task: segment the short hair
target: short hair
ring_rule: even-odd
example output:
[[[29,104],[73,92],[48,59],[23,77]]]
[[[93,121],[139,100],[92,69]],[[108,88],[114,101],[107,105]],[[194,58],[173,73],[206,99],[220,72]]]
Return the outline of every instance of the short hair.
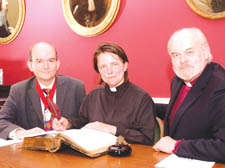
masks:
[[[167,49],[168,47],[168,51],[169,51],[172,44],[175,38],[178,37],[182,36],[184,33],[187,33],[198,41],[201,46],[207,51],[208,57],[208,63],[210,63],[212,59],[212,55],[210,49],[207,38],[206,37],[200,29],[196,28],[192,27],[194,28],[184,28],[177,31],[173,33],[168,42]]]
[[[97,58],[100,54],[105,53],[112,53],[116,55],[120,58],[121,58],[121,59],[123,63],[128,62],[128,58],[124,50],[118,45],[114,43],[110,42],[102,42],[104,43],[100,43],[100,44],[97,48],[94,54],[93,60],[94,68],[97,73],[99,73]],[[124,74],[124,80],[127,81],[128,81],[128,74],[127,69]],[[103,81],[101,78],[99,84],[102,84],[103,82]]]
[[[56,60],[58,60],[57,52],[56,47],[50,44],[51,43],[43,42],[39,42],[35,44],[30,48],[29,53],[29,61],[33,61],[32,60],[33,55],[32,57],[32,51],[34,47],[40,44],[44,44],[49,46],[53,48],[55,52]]]

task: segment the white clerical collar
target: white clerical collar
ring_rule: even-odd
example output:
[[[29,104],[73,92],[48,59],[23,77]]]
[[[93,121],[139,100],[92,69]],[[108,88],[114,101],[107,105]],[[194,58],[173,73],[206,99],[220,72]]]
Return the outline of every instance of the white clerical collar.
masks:
[[[54,79],[50,85],[49,86],[45,86],[38,81],[41,88],[42,89],[52,89],[55,79],[54,77]]]
[[[116,87],[114,87],[109,89],[111,90],[109,91],[113,92],[117,92],[117,91]]]
[[[185,83],[188,87],[192,87],[192,84],[189,82],[185,82]]]

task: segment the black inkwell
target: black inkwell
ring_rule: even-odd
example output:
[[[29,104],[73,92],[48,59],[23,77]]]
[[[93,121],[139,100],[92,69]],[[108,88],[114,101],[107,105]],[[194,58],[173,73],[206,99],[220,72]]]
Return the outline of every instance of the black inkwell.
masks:
[[[130,146],[130,144],[128,144],[125,140],[123,136],[119,136],[117,139],[117,141],[116,145],[113,145],[108,148],[108,154],[112,156],[129,156],[131,154],[132,150]]]

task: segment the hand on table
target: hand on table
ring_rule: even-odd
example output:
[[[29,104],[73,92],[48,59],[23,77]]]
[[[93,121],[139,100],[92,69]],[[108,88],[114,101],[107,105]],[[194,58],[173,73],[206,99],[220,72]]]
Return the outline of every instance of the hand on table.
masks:
[[[23,139],[24,136],[28,136],[28,135],[40,133],[45,132],[44,130],[38,127],[34,127],[36,128],[28,129],[29,130],[20,129],[16,130],[15,135],[17,140],[18,139]]]
[[[164,137],[162,137],[153,147],[154,150],[157,151],[161,151],[167,153],[172,153],[173,150],[177,141],[168,136]]]

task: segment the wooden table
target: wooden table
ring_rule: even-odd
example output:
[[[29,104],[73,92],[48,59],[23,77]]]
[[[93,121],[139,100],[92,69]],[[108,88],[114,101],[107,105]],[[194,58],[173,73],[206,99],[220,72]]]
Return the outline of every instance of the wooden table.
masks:
[[[133,151],[130,157],[114,157],[107,155],[101,156],[97,158],[89,158],[71,149],[62,150],[56,153],[52,153],[41,151],[36,151],[21,149],[21,144],[14,144],[4,147],[0,147],[0,168],[60,168],[118,168],[153,168],[156,163],[168,156],[169,155],[164,153],[158,152],[154,152],[151,146],[137,145],[131,145]],[[215,164],[213,168],[225,168],[225,164]]]

